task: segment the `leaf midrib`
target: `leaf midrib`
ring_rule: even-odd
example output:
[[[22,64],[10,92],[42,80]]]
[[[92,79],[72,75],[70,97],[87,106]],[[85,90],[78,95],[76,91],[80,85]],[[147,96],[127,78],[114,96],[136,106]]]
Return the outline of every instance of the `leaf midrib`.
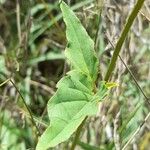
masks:
[[[78,35],[76,33],[74,23],[71,23],[72,22],[74,22],[74,19],[73,21],[69,18],[72,18],[69,16],[70,14],[68,16],[70,17],[68,17],[70,20],[70,25],[72,26],[73,31],[76,36],[75,35],[76,41],[77,41],[80,48],[81,53],[85,63],[86,67],[87,70],[89,75],[91,76],[90,73],[89,69],[86,63],[85,58],[82,51],[84,50],[81,48],[81,45],[77,37]],[[81,23],[79,19],[77,18],[75,19],[78,19],[76,20],[80,22],[80,25]],[[91,58],[90,60],[90,67],[91,65]],[[67,37],[68,42],[69,40],[67,35]],[[67,25],[67,22],[66,23]],[[67,28],[68,30],[68,27]],[[67,30],[67,32],[68,32],[68,31]],[[83,42],[83,44],[84,44],[84,43]]]

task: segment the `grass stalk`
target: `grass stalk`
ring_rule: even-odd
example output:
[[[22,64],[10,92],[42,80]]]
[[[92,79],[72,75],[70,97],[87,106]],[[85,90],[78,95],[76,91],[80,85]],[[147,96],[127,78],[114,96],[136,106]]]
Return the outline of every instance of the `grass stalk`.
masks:
[[[18,35],[19,43],[19,47],[17,53],[17,58],[20,52],[20,48],[22,43],[20,42],[22,42],[21,39],[21,26],[20,13],[20,1],[18,0],[16,0],[16,19],[17,25]]]
[[[131,76],[137,86],[139,90],[143,95],[148,105],[150,105],[150,103],[149,98],[148,98],[139,84],[136,78],[132,72],[129,67],[124,61],[120,55],[118,55],[121,61]],[[115,48],[114,45],[107,36],[106,34],[106,36],[113,49]]]
[[[149,112],[142,123],[140,125],[138,128],[131,137],[128,141],[124,146],[122,149],[122,150],[126,150],[128,146],[133,140],[137,134],[138,134],[141,129],[145,124],[148,120],[150,116],[150,112]]]
[[[10,79],[10,81],[15,88],[16,90],[19,94],[28,112],[30,116],[31,120],[31,121],[33,125],[36,129],[37,132],[36,133],[37,136],[36,137],[38,138],[40,134],[40,131],[37,126],[35,121],[34,120],[32,113],[30,109],[26,103],[25,99],[24,98],[19,90],[13,81]]]
[[[138,0],[131,13],[128,18],[123,30],[122,31],[121,35],[116,45],[112,58],[107,71],[104,79],[105,81],[109,81],[109,79],[112,74],[112,72],[113,72],[116,65],[117,59],[119,56],[119,54],[121,50],[123,44],[132,25],[135,19],[138,14],[139,11],[143,5],[143,4],[145,0]]]

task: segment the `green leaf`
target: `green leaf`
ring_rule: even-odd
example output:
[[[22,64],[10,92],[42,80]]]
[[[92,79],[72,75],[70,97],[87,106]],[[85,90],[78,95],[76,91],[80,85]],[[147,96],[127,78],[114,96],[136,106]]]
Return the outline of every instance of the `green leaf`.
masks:
[[[91,105],[93,104],[89,102],[89,103],[81,101],[82,102],[75,101],[77,102],[68,102],[56,105],[52,110],[51,119],[51,124],[42,136],[40,140],[41,144],[38,146],[37,147],[38,150],[43,150],[48,148],[49,147],[53,147],[62,142],[68,139],[77,128],[80,125],[87,115],[96,113],[97,109],[96,105]],[[89,109],[90,111],[90,112],[88,111]],[[71,110],[73,111],[68,111]]]
[[[63,2],[60,5],[63,15],[64,21],[66,24],[66,34],[68,42],[68,45],[65,52],[67,57],[71,62],[73,65],[75,69],[77,69],[85,74],[88,74],[94,82],[96,80],[98,71],[98,60],[95,54],[94,49],[94,43],[85,30],[80,21],[75,15],[71,9]]]
[[[37,150],[43,150],[48,148],[49,147],[53,147],[62,142],[66,140],[71,136],[73,132],[75,132],[78,127],[82,122],[85,118],[87,116],[96,114],[98,108],[97,105],[97,101],[99,100],[93,100],[94,93],[89,94],[90,92],[90,87],[89,90],[86,86],[86,85],[90,85],[89,81],[83,82],[85,81],[87,77],[85,75],[77,73],[74,71],[68,73],[69,75],[63,78],[59,81],[57,85],[58,89],[54,96],[51,99],[48,104],[48,112],[51,123],[50,125],[41,137],[37,146]]]
[[[95,82],[97,77],[98,71],[98,60],[95,55],[94,50],[94,44],[84,28],[81,24],[79,20],[68,6],[63,2],[62,2],[60,6],[62,10],[63,15],[67,28],[66,35],[67,33],[68,46],[65,53],[67,57],[71,62],[74,68],[75,69],[67,73],[67,76],[63,77],[57,84],[57,90],[55,94],[51,98],[48,103],[48,113],[50,120],[50,124],[39,140],[37,145],[36,150],[44,150],[50,147],[54,147],[60,143],[68,139],[76,130],[85,118],[86,116],[95,115],[98,109],[98,103],[106,94],[108,90],[104,82],[101,83],[99,89],[96,88]]]

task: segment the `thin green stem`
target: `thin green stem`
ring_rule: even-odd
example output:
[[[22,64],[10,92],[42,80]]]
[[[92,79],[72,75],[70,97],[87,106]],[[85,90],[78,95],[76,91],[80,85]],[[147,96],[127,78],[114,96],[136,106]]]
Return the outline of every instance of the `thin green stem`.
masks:
[[[125,67],[131,76],[138,88],[141,92],[146,100],[146,101],[150,106],[150,103],[149,99],[146,95],[143,90],[140,86],[137,80],[132,72],[129,67],[124,61],[120,55],[119,56],[119,57]],[[113,49],[115,48],[114,45],[107,36],[106,34],[106,36]]]
[[[135,20],[136,17],[143,4],[145,0],[138,0],[131,13],[129,17],[128,18],[123,30],[119,39],[117,43],[114,51],[113,56],[110,63],[107,71],[105,77],[105,81],[108,81],[115,67],[117,59],[119,56],[119,54],[121,50],[123,44],[132,25],[134,20]]]
[[[26,103],[25,99],[24,98],[19,90],[13,81],[10,79],[10,81],[15,88],[19,94],[26,108],[29,113],[33,126],[36,128],[37,131],[36,135],[37,133],[37,139],[40,134],[40,132],[37,126],[35,121],[34,120],[32,113],[30,109]]]

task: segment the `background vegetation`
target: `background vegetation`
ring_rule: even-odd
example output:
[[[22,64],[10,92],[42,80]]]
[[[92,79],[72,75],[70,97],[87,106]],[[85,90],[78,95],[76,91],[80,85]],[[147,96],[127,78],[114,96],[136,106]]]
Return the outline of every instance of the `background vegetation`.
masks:
[[[0,0],[0,149],[5,150],[15,150],[34,149],[38,139],[38,132],[43,133],[49,122],[47,115],[46,105],[48,100],[53,95],[56,90],[56,83],[69,69],[69,65],[64,56],[64,49],[66,45],[65,26],[62,20],[62,15],[57,0],[18,0],[14,1],[10,0]],[[120,59],[118,59],[116,68],[112,76],[111,81],[119,83],[118,87],[112,90],[108,98],[100,104],[97,116],[89,118],[84,126],[76,149],[95,150],[103,149],[105,150],[114,149],[118,150],[121,149],[148,150],[150,146],[150,121],[149,116],[150,102],[150,41],[150,1],[146,0],[136,19],[125,42],[120,55],[123,60],[128,66],[136,79],[136,83],[132,76],[124,65]],[[99,78],[103,81],[111,58],[113,50],[113,45],[115,45],[119,37],[125,23],[127,17],[135,4],[135,0],[107,0],[103,2],[102,0],[65,0],[76,13],[89,34],[95,40],[95,50],[97,51],[100,62],[101,75]],[[60,149],[69,150],[70,145],[74,136],[74,134],[68,142],[60,144],[55,150]],[[38,131],[35,127],[35,121]]]

